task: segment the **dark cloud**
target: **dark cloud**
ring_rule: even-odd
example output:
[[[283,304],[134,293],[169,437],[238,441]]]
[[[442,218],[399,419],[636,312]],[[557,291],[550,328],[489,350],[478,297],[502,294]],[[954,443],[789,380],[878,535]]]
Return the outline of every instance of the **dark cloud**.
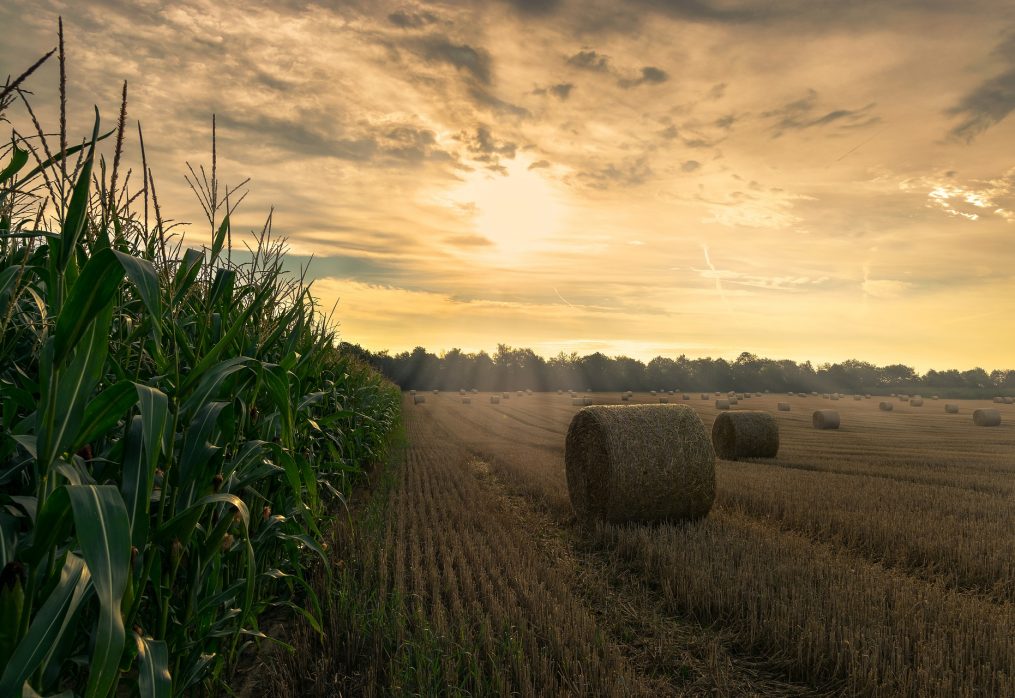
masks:
[[[437,22],[440,18],[430,11],[414,12],[408,10],[400,9],[388,15],[388,21],[392,24],[401,28],[408,29],[414,29],[423,27]]]
[[[545,95],[549,94],[555,96],[559,99],[563,100],[567,100],[575,86],[573,83],[560,83],[544,87],[540,87],[533,90],[533,94],[540,95]]]
[[[661,69],[651,66],[646,66],[641,69],[641,73],[640,77],[631,79],[627,78],[623,78],[618,81],[618,85],[624,89],[628,89],[645,84],[660,84],[666,82],[669,77],[667,73]]]
[[[550,162],[546,160],[539,160],[529,165],[528,170],[547,168],[551,166]]]
[[[581,69],[599,72],[608,72],[610,69],[610,62],[609,57],[591,49],[584,49],[566,59],[568,64]]]
[[[486,107],[499,114],[525,118],[530,116],[530,112],[524,108],[501,99],[493,95],[486,90],[476,86],[469,88],[469,94],[474,102],[479,106]]]
[[[970,143],[977,136],[1006,118],[1015,108],[1015,33],[1011,33],[994,51],[994,56],[1001,59],[1007,67],[1001,73],[985,81],[962,97],[960,101],[945,112],[951,116],[959,116],[963,119],[949,131],[950,137]]]
[[[730,129],[737,120],[739,118],[733,114],[729,114],[721,117],[715,120],[714,124],[718,127],[724,129]]]
[[[637,186],[643,184],[654,174],[644,157],[635,160],[617,165],[612,163],[601,168],[580,172],[578,176],[594,188],[601,189],[607,189],[615,185],[626,186]]]
[[[779,137],[786,131],[797,131],[834,124],[839,129],[854,129],[869,126],[879,122],[881,118],[871,113],[875,105],[873,102],[859,109],[838,109],[822,113],[816,110],[818,93],[810,88],[804,97],[790,102],[777,109],[764,112],[760,115],[764,118],[774,120],[772,127],[773,137]]]
[[[697,170],[701,167],[701,163],[695,160],[689,160],[682,163],[680,168],[682,172],[688,173],[693,172]]]
[[[484,163],[486,169],[507,175],[507,170],[500,163],[501,159],[514,159],[519,147],[516,143],[509,141],[502,141],[495,138],[487,125],[480,124],[473,133],[461,133],[456,139],[463,142],[473,161]]]
[[[416,43],[423,58],[429,61],[451,65],[460,70],[464,70],[482,84],[489,85],[492,79],[492,60],[489,53],[483,49],[478,49],[466,44],[456,44],[447,37],[440,35],[434,35],[424,38]]]

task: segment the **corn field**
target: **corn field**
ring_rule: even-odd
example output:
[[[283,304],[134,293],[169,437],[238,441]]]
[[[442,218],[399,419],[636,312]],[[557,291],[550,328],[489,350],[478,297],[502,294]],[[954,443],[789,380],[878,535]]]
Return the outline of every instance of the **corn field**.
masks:
[[[69,145],[64,119],[65,87],[61,81],[61,123],[57,133],[40,125],[21,82],[28,73],[0,88],[0,120],[16,123],[15,108],[27,125],[25,134],[14,128],[0,155],[0,649],[0,695],[173,696],[219,691],[240,653],[265,637],[258,620],[269,609],[287,609],[320,630],[321,602],[307,582],[309,570],[325,556],[322,518],[341,508],[364,465],[381,458],[400,410],[398,390],[364,365],[336,351],[334,333],[302,280],[282,272],[284,244],[271,236],[271,218],[244,254],[233,253],[231,218],[242,194],[221,187],[214,167],[190,169],[189,180],[209,220],[211,247],[186,250],[175,228],[163,217],[150,169],[124,171],[127,85],[117,125],[106,130],[97,110],[87,138]],[[146,159],[138,125],[141,162]],[[111,162],[101,153],[112,145]]]

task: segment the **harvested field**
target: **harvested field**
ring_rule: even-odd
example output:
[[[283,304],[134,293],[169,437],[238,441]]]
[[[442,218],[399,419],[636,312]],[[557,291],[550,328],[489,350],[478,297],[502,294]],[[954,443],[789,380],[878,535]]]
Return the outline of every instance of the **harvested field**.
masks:
[[[706,520],[647,526],[577,522],[568,499],[564,463],[564,437],[576,409],[565,395],[535,393],[531,399],[499,405],[463,406],[457,397],[436,397],[426,410],[404,410],[409,439],[405,464],[396,469],[396,483],[386,497],[384,530],[359,553],[382,598],[396,599],[402,619],[397,651],[363,648],[372,672],[366,694],[438,692],[457,687],[476,695],[516,693],[520,695],[1015,695],[1015,514],[1014,409],[1001,404],[1002,425],[987,430],[942,411],[897,404],[889,420],[873,401],[840,401],[841,428],[814,430],[807,397],[754,397],[750,408],[771,413],[779,424],[780,448],[776,459],[717,460],[715,504]],[[689,402],[709,430],[719,411],[710,400]],[[955,401],[967,415],[993,401]],[[404,670],[411,661],[431,661],[422,675]],[[634,393],[631,403],[657,402],[650,393]],[[617,394],[594,402],[622,404]],[[343,673],[341,664],[315,673]]]

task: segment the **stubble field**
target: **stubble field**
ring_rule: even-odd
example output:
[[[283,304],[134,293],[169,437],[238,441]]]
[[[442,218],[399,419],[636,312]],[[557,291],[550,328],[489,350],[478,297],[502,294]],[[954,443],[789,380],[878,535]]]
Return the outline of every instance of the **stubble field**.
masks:
[[[945,414],[943,400],[879,412],[877,398],[863,400],[770,396],[745,399],[733,409],[769,410],[780,423],[781,449],[775,460],[717,461],[717,499],[709,517],[701,522],[658,526],[578,525],[572,514],[565,483],[563,443],[574,408],[566,394],[512,395],[495,406],[481,393],[468,404],[452,393],[404,400],[408,448],[375,510],[375,524],[345,544],[345,573],[389,628],[370,646],[343,646],[340,660],[319,661],[314,675],[358,674],[356,692],[487,695],[854,695],[1015,696],[1015,406],[959,400],[960,414]],[[839,410],[843,424],[837,432],[812,429],[811,412],[819,407]],[[1000,408],[1005,423],[992,429],[972,425],[972,409],[987,406]],[[696,409],[708,428],[717,414],[714,402],[669,396]],[[618,395],[599,395],[594,402],[619,402]],[[791,412],[775,411],[779,400],[792,404]],[[657,402],[645,393],[632,402]],[[331,622],[349,625],[349,613]]]

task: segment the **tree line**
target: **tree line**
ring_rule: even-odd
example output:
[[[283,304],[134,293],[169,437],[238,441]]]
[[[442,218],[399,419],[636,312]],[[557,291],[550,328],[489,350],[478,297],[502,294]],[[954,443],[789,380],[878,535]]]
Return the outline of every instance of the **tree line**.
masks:
[[[923,374],[904,364],[879,365],[857,360],[819,364],[764,358],[744,351],[733,362],[722,358],[657,357],[646,363],[627,356],[608,356],[599,352],[583,356],[563,352],[547,359],[526,348],[515,348],[501,343],[492,355],[485,352],[467,353],[455,348],[438,356],[422,347],[392,355],[388,351],[372,352],[354,344],[342,343],[343,350],[364,359],[405,390],[440,390],[477,389],[483,391],[538,390],[646,391],[650,390],[812,392],[871,393],[935,391],[943,395],[979,397],[1015,391],[1015,370],[930,370]]]

